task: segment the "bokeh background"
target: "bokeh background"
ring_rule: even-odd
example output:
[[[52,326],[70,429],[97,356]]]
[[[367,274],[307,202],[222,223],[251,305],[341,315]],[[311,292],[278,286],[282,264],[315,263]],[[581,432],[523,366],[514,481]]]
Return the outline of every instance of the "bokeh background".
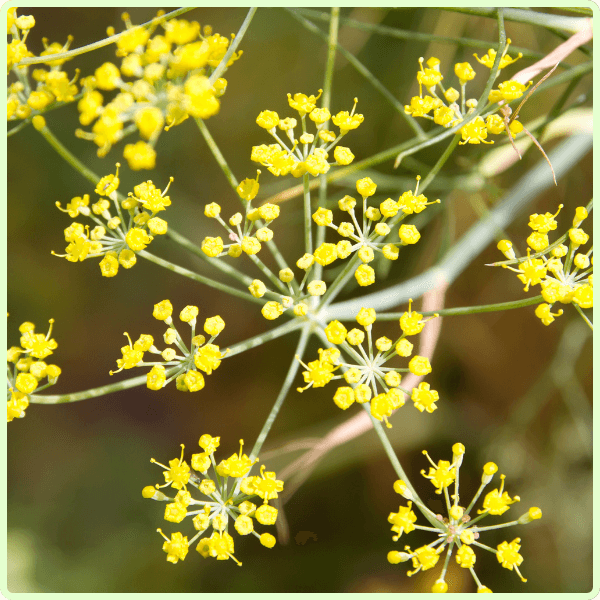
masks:
[[[290,540],[269,551],[253,539],[236,539],[236,555],[245,565],[203,558],[192,550],[182,564],[167,564],[156,529],[179,530],[163,520],[164,505],[142,499],[141,489],[163,477],[150,458],[164,462],[179,455],[179,443],[186,443],[188,458],[202,433],[221,436],[221,459],[236,451],[240,437],[252,445],[276,396],[296,342],[294,334],[227,360],[198,394],[181,394],[171,385],[160,393],[141,388],[77,403],[54,406],[31,405],[25,418],[8,426],[8,590],[16,592],[428,592],[441,566],[408,579],[409,564],[389,565],[386,552],[431,541],[416,531],[394,544],[386,517],[402,500],[391,489],[396,477],[372,432],[330,453],[284,507]],[[477,489],[483,463],[493,460],[507,476],[507,491],[522,501],[504,516],[516,518],[530,506],[541,506],[545,518],[530,525],[487,534],[482,541],[492,546],[521,536],[525,584],[487,553],[478,551],[477,574],[495,592],[588,592],[592,587],[592,466],[591,443],[592,350],[590,332],[570,305],[562,318],[545,328],[528,308],[500,313],[445,318],[429,381],[440,394],[439,411],[423,415],[407,405],[392,420],[391,439],[411,480],[433,511],[442,511],[440,498],[418,472],[428,466],[421,452],[426,448],[435,460],[451,458],[451,445],[459,440],[468,447],[461,473],[461,496],[469,499]],[[177,311],[187,304],[199,304],[202,318],[220,313],[227,325],[219,340],[223,348],[270,328],[255,305],[222,294],[142,261],[112,279],[101,278],[96,259],[74,264],[50,255],[64,250],[63,230],[71,220],[53,205],[85,193],[94,196],[92,186],[59,157],[31,126],[8,139],[8,346],[18,343],[18,324],[31,319],[42,332],[52,316],[59,347],[52,358],[64,372],[51,393],[69,393],[107,384],[124,340],[123,333],[163,335],[151,312],[154,303],[169,297]],[[225,75],[230,83],[219,114],[206,123],[239,180],[255,174],[250,147],[269,141],[254,119],[265,108],[291,117],[285,93],[315,93],[323,84],[326,46],[283,9],[259,9],[243,41],[244,56]],[[458,147],[429,193],[443,201],[423,229],[421,243],[405,252],[377,288],[408,278],[428,267],[542,157],[534,148],[509,170],[478,185],[467,184],[489,146]],[[238,202],[191,119],[159,138],[157,167],[152,173],[121,170],[121,192],[150,177],[160,188],[173,176],[168,224],[198,244],[216,225],[203,216],[204,204],[217,200],[226,215],[238,210]],[[418,56],[438,55],[450,79],[453,62],[471,60],[479,75],[469,88],[479,96],[488,72],[471,58],[476,49],[445,43],[395,39],[341,24],[339,40],[404,104],[417,92]],[[402,118],[345,59],[338,57],[333,80],[332,111],[349,110],[356,95],[366,121],[346,139],[359,161],[413,136]],[[332,388],[290,393],[262,453],[279,469],[299,455],[277,452],[287,441],[321,436],[359,409],[341,413],[331,400]],[[497,42],[497,28],[494,19],[431,9],[344,8],[341,17],[411,31]],[[37,22],[27,43],[36,54],[42,50],[41,37],[60,42],[73,33],[76,47],[104,38],[110,24],[120,31],[122,9],[110,8],[22,8],[18,14],[33,14]],[[447,293],[446,306],[468,306],[523,298],[523,287],[510,272],[483,266],[501,258],[493,243],[466,270]],[[563,202],[558,232],[566,231],[576,206],[587,204],[592,194],[592,153],[535,201],[508,230],[523,250],[528,213],[554,211]],[[48,114],[48,126],[92,171],[107,175],[122,158],[123,142],[100,160],[94,145],[73,136],[79,124],[75,104]],[[395,172],[392,159],[374,169],[392,181],[388,194],[396,197],[411,186],[401,183],[427,172],[444,148],[443,143],[406,160]],[[300,201],[283,204],[283,216],[275,223],[276,239],[285,256],[294,261],[303,252]],[[515,44],[546,54],[564,40],[554,32],[507,21],[507,32]],[[205,8],[186,15],[226,36],[238,30],[247,10]],[[524,124],[548,112],[567,88],[565,83],[534,96],[521,112]],[[181,252],[169,240],[155,240],[151,251],[209,276],[206,264]],[[112,45],[66,63],[68,74],[79,68],[84,76],[115,55]],[[591,107],[591,78],[588,73],[571,92],[565,106]],[[448,577],[451,591],[475,591],[473,580],[452,562]],[[283,185],[263,169],[261,199]],[[156,9],[126,8],[135,24],[152,19]],[[571,66],[591,59],[585,52],[575,51],[565,62]],[[333,184],[328,198],[335,201],[350,189]],[[394,337],[397,325],[392,321],[376,330]],[[507,76],[534,61],[522,59]],[[193,534],[187,519],[178,529]],[[317,345],[311,344],[307,357],[315,356]]]

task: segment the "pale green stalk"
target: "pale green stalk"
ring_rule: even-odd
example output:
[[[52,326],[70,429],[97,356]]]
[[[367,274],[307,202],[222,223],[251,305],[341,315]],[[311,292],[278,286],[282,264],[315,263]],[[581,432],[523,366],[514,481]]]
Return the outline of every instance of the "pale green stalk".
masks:
[[[252,459],[257,457],[276,418],[294,382],[300,363],[296,358],[293,358],[287,374],[279,394],[260,432],[249,456]],[[306,325],[302,330],[294,355],[301,359],[304,353],[310,334],[310,326]]]
[[[435,311],[427,311],[420,313],[424,316],[431,316],[436,314],[442,317],[447,316],[467,315],[508,310],[525,307],[544,302],[542,294],[534,297],[515,301],[476,306],[451,308],[442,309]],[[377,313],[377,321],[387,321],[399,319],[405,312],[394,312],[392,313]]]
[[[417,121],[405,113],[404,105],[395,98],[395,97],[353,54],[338,44],[335,45],[337,49],[361,75],[367,79],[373,86],[392,106],[405,120],[409,126],[415,133],[418,139],[422,140],[427,138],[425,133]],[[327,41],[327,36],[314,24],[288,8],[287,11],[307,29],[318,36]]]
[[[572,303],[575,308],[580,315],[584,320],[589,327],[593,330],[593,325],[592,323],[583,312],[580,306],[575,303]]]
[[[478,48],[487,50],[490,46],[490,42],[471,38],[457,37],[450,37],[433,34],[424,33],[411,30],[405,30],[373,23],[363,22],[341,16],[340,22],[345,25],[364,31],[398,39],[409,40],[413,42],[438,43],[445,43],[462,46]],[[300,8],[295,11],[310,18],[327,22],[331,22],[331,17],[325,12],[321,12],[311,9]],[[515,46],[511,46],[511,50],[516,53],[521,52],[525,58],[541,58],[546,55],[540,52],[533,51],[527,48]]]
[[[326,65],[321,106],[330,110],[331,104],[331,98],[336,51],[338,35],[340,10],[339,7],[331,7],[331,18],[329,23],[328,46],[327,64]],[[327,179],[323,176],[319,176],[319,206],[324,206],[327,198]],[[317,227],[315,247],[319,247],[326,239],[326,227]],[[319,263],[315,263],[314,278],[320,281],[322,274],[323,268]],[[326,122],[323,127],[328,130],[329,122]]]
[[[252,20],[257,9],[256,7],[250,9],[242,25],[229,46],[228,50],[215,70],[211,75],[209,79],[210,83],[212,84],[224,73],[227,68],[227,64],[243,38]]]
[[[575,33],[588,26],[589,19],[581,17],[573,17],[549,14],[516,8],[506,8],[504,11],[504,18],[509,21],[524,23],[566,31],[566,32]],[[474,15],[486,16],[492,18],[496,17],[496,8],[446,7],[440,7],[445,10],[464,13]]]
[[[101,178],[89,169],[66,148],[56,137],[46,124],[39,132],[52,147],[64,160],[84,177],[90,181],[93,185],[97,185]]]
[[[257,255],[249,255],[249,257],[252,261],[260,270],[273,284],[283,295],[288,295],[288,290],[282,281],[267,267]]]
[[[309,180],[309,174],[304,172],[303,179],[304,209],[304,230],[305,252],[311,255],[313,251],[312,238],[312,214],[310,193]]]
[[[15,134],[19,131],[25,127],[30,124],[30,120],[23,120],[18,125],[7,131],[7,138]]]
[[[222,259],[209,257],[202,250],[202,249],[179,233],[169,228],[165,236],[173,240],[175,242],[191,252],[212,266],[236,279],[246,286],[248,286],[252,283],[253,279],[230,265]]]
[[[235,176],[229,167],[227,162],[205,124],[203,120],[199,118],[195,118],[195,121],[213,156],[227,179],[231,187],[236,190],[238,182]]]
[[[80,55],[106,46],[116,42],[125,34],[130,30],[126,29],[119,33],[88,45],[62,53],[52,55],[52,60],[68,60]],[[161,17],[157,17],[147,22],[135,27],[144,27],[172,19],[192,10],[196,7],[183,7],[166,14]],[[47,56],[25,58],[17,64],[18,67],[44,63],[49,60]]]
[[[137,252],[137,255],[146,259],[173,272],[208,286],[222,291],[226,293],[246,300],[252,302],[261,303],[261,300],[253,296],[247,291],[239,290],[228,285],[196,273],[167,261],[144,250]]]
[[[306,322],[300,318],[294,318],[287,322],[265,333],[260,334],[232,346],[228,348],[226,356],[229,357],[236,355],[259,346],[267,342],[304,327]]]
[[[115,383],[79,392],[59,395],[47,395],[39,396],[33,393],[29,397],[30,402],[36,404],[56,404],[67,403],[94,398],[109,394],[115,392],[132,388],[147,383],[147,375],[143,375]],[[304,323],[298,319],[294,319],[267,332],[253,337],[232,346],[226,352],[226,357],[230,357],[257,347],[267,342],[285,335],[303,327]]]

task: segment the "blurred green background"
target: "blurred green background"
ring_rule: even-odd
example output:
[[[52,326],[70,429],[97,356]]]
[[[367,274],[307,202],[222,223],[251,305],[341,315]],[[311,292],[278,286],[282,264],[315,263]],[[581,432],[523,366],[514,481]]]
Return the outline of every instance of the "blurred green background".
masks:
[[[68,405],[29,407],[26,418],[8,425],[8,589],[15,592],[428,592],[442,565],[409,579],[409,564],[389,565],[386,552],[432,541],[415,531],[394,544],[386,517],[402,500],[391,489],[396,477],[375,436],[369,433],[332,452],[285,506],[290,541],[269,551],[253,539],[235,538],[237,556],[245,565],[202,558],[192,549],[183,564],[167,564],[156,528],[192,535],[189,519],[178,527],[163,521],[164,505],[143,500],[140,489],[163,479],[151,456],[163,463],[179,455],[179,443],[185,443],[187,460],[204,432],[221,437],[220,459],[236,452],[240,437],[252,445],[277,394],[296,342],[294,334],[227,360],[198,394],[181,394],[171,385],[160,393],[141,388]],[[398,456],[421,495],[435,512],[443,510],[432,485],[418,474],[429,466],[420,451],[427,448],[434,460],[451,459],[451,445],[459,440],[468,448],[461,472],[461,497],[470,498],[477,489],[483,464],[493,459],[507,477],[507,491],[522,501],[504,516],[516,518],[531,506],[541,506],[545,518],[533,524],[487,534],[482,541],[492,546],[521,536],[525,585],[488,553],[478,552],[476,574],[495,592],[588,592],[592,586],[591,335],[572,307],[566,305],[564,316],[545,328],[528,308],[500,313],[445,318],[429,381],[440,394],[439,411],[423,415],[407,405],[393,418],[391,434]],[[177,312],[187,304],[199,305],[201,319],[219,313],[227,324],[218,341],[223,348],[270,328],[255,305],[221,294],[143,261],[110,279],[101,278],[97,259],[74,264],[50,255],[65,249],[63,230],[72,221],[54,207],[94,188],[59,157],[31,126],[8,139],[8,346],[18,343],[18,325],[31,319],[42,332],[52,317],[59,346],[52,359],[64,370],[52,393],[68,393],[108,384],[124,341],[123,332],[162,335],[162,328],[151,316],[153,304],[169,297]],[[229,85],[219,114],[206,123],[239,180],[253,176],[257,166],[250,161],[250,148],[270,140],[254,119],[265,108],[292,117],[285,93],[314,93],[323,86],[326,46],[284,10],[259,9],[241,45],[244,55],[226,74]],[[203,205],[216,200],[231,215],[239,204],[191,119],[160,136],[155,172],[121,171],[121,192],[149,178],[162,188],[173,175],[168,225],[199,244],[217,225],[203,216]],[[403,280],[434,264],[446,247],[476,222],[483,207],[492,207],[523,173],[543,159],[534,148],[517,164],[476,191],[457,184],[457,177],[471,174],[489,146],[458,147],[442,173],[450,179],[446,190],[432,184],[428,196],[442,198],[416,247],[404,251],[389,273],[388,283]],[[472,59],[473,47],[395,39],[359,30],[341,23],[338,42],[356,55],[404,105],[417,91],[418,56],[438,55],[450,80],[453,62],[470,60],[480,76],[468,87],[476,97],[483,88],[487,70]],[[332,111],[350,110],[355,95],[365,123],[345,139],[359,161],[413,136],[403,119],[344,58],[338,58],[333,80]],[[299,453],[277,456],[277,448],[297,438],[318,437],[359,410],[353,407],[343,415],[331,400],[332,386],[302,394],[291,392],[262,451],[279,470]],[[498,41],[494,19],[429,9],[344,8],[341,16],[405,30]],[[120,8],[22,8],[18,14],[33,14],[37,22],[27,43],[36,55],[42,50],[41,37],[60,42],[73,33],[75,48],[103,38],[108,25],[121,30]],[[446,295],[447,307],[477,305],[523,298],[523,287],[510,272],[483,266],[501,258],[493,243],[459,278]],[[557,233],[567,230],[576,206],[587,204],[592,194],[592,153],[518,217],[508,234],[523,249],[528,213],[553,211],[563,202]],[[107,175],[122,158],[123,142],[100,160],[93,144],[74,137],[79,122],[75,104],[48,114],[48,127],[94,172]],[[273,226],[282,253],[294,262],[303,250],[299,199],[283,204],[282,216]],[[555,32],[507,21],[507,32],[514,44],[546,54],[563,41]],[[238,31],[248,9],[205,8],[185,15],[225,35]],[[382,175],[410,178],[427,173],[445,147],[444,142],[412,157],[394,172],[392,159],[375,168]],[[566,83],[534,96],[520,113],[524,123],[548,112],[567,87]],[[210,276],[206,263],[184,255],[167,239],[155,240],[150,251]],[[114,56],[114,45],[79,57],[64,66],[70,75],[79,67],[83,77]],[[452,561],[447,579],[452,591],[476,591],[472,578]],[[591,74],[574,88],[565,105],[591,106]],[[283,184],[263,170],[260,201]],[[156,9],[127,9],[136,24],[153,18]],[[396,336],[396,323],[378,323],[375,332]],[[565,61],[571,66],[590,59],[578,50]],[[348,189],[333,185],[328,199],[337,201]],[[506,76],[534,61],[522,59]],[[311,344],[307,356],[312,360],[318,346]],[[253,274],[249,260],[237,262]],[[392,198],[409,188],[398,185]]]

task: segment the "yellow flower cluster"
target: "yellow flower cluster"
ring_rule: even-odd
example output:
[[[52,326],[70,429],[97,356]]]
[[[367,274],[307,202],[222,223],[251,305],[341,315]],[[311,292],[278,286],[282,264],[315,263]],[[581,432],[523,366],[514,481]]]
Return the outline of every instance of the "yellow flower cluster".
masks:
[[[252,148],[251,160],[265,166],[274,176],[283,176],[290,173],[296,178],[308,173],[315,177],[328,172],[332,164],[349,165],[355,158],[349,148],[336,145],[351,130],[356,129],[364,120],[363,114],[355,114],[357,99],[351,112],[342,111],[333,116],[327,108],[317,108],[316,103],[322,92],[320,89],[317,96],[298,93],[292,96],[288,93],[288,102],[291,108],[298,112],[301,120],[302,134],[297,138],[294,130],[298,123],[297,119],[290,117],[283,119],[274,111],[267,110],[260,113],[256,121],[259,126],[267,130],[277,143],[269,145],[263,144]],[[316,127],[316,135],[307,131],[306,114]],[[339,130],[339,135],[327,129],[327,125],[330,119]],[[277,134],[277,129],[285,133],[289,141],[289,145]],[[329,154],[334,149],[334,163],[328,162]]]
[[[77,131],[78,136],[92,141],[99,147],[98,156],[105,156],[113,145],[137,128],[142,139],[134,144],[126,144],[123,155],[132,170],[154,169],[156,156],[155,145],[162,130],[179,124],[189,117],[206,119],[218,113],[220,106],[219,98],[226,91],[227,81],[221,77],[213,83],[208,78],[222,60],[230,44],[230,39],[213,33],[210,26],[205,26],[202,35],[199,23],[176,19],[165,21],[160,13],[149,28],[131,25],[128,14],[123,13],[127,33],[118,38],[116,55],[123,58],[119,67],[108,61],[94,71],[94,75],[83,79],[84,94],[78,104],[81,125],[87,126],[94,122],[91,132]],[[105,105],[102,92],[116,91],[117,95]],[[232,54],[228,67],[241,56],[239,52]],[[165,33],[152,35],[159,24]],[[133,126],[125,127],[129,121]]]
[[[201,248],[205,254],[214,258],[228,255],[234,257],[239,257],[243,253],[252,256],[258,253],[261,249],[261,242],[265,243],[273,239],[273,231],[268,227],[280,214],[279,206],[267,203],[257,208],[253,208],[251,203],[259,191],[258,179],[261,172],[259,170],[256,179],[247,178],[236,188],[241,199],[246,202],[246,208],[244,216],[239,212],[235,213],[227,224],[220,216],[221,206],[214,202],[206,205],[204,213],[207,217],[216,219],[226,230],[231,243],[225,245],[221,236],[204,238]],[[266,222],[264,227],[262,221]]]
[[[88,194],[73,198],[66,208],[62,208],[60,202],[56,202],[57,207],[72,218],[82,215],[90,218],[96,225],[90,232],[88,227],[74,221],[65,231],[65,239],[69,244],[66,249],[66,254],[53,254],[73,262],[103,256],[100,265],[102,275],[106,277],[116,276],[120,265],[127,270],[137,263],[136,253],[145,249],[157,235],[166,234],[168,227],[167,222],[156,215],[171,204],[170,197],[166,195],[172,179],[163,192],[159,191],[150,180],[134,187],[134,193],[130,193],[128,198],[119,203],[117,196],[117,191],[120,181],[118,175],[119,162],[116,174],[107,175],[100,180],[95,191],[101,197],[96,203],[89,206],[90,199]],[[113,202],[116,214],[112,214],[109,199]]]
[[[275,472],[267,472],[262,464],[259,476],[249,476],[250,470],[259,458],[251,459],[242,452],[244,440],[240,440],[240,451],[217,464],[213,455],[220,444],[220,438],[204,434],[198,442],[203,452],[191,455],[191,468],[183,459],[183,443],[181,458],[171,460],[168,467],[152,460],[164,469],[165,484],[145,487],[142,492],[145,498],[168,502],[164,516],[165,520],[178,524],[188,516],[193,517],[192,522],[197,532],[190,540],[179,532],[171,534],[171,540],[158,530],[165,539],[163,549],[167,554],[167,561],[174,563],[185,559],[190,546],[211,527],[212,535],[200,538],[196,549],[204,558],[213,557],[219,560],[231,559],[241,566],[240,562],[234,556],[234,540],[230,532],[230,518],[236,532],[242,536],[251,534],[258,538],[263,546],[271,549],[276,543],[275,537],[267,532],[260,534],[254,529],[254,520],[262,525],[274,525],[278,515],[278,509],[268,504],[269,500],[277,499],[279,493],[283,491],[284,482],[276,479]],[[169,486],[178,490],[174,498],[166,496],[159,488]],[[186,486],[195,487],[202,495],[202,499],[194,499]],[[249,500],[254,496],[263,501],[259,506]]]
[[[434,56],[427,60],[425,68],[423,58],[419,59],[420,67],[417,76],[421,95],[412,98],[410,105],[405,105],[405,112],[414,117],[423,117],[445,127],[452,127],[462,122],[477,108],[477,99],[466,99],[466,84],[474,79],[477,74],[469,62],[455,63],[454,72],[459,81],[460,91],[452,87],[446,89],[442,83],[443,77],[440,71],[440,60]],[[479,116],[472,120],[458,131],[462,138],[461,144],[493,143],[493,141],[486,141],[488,134],[498,135],[506,131],[505,119],[498,114],[490,114],[485,121]],[[521,97],[524,91],[530,86],[532,81],[527,86],[515,81],[509,80],[499,84],[498,89],[490,92],[488,100],[493,103],[508,102]],[[487,54],[480,58],[475,54],[475,58],[482,64],[491,69],[496,57],[496,51],[490,48]],[[500,70],[513,63],[521,57],[521,53],[514,59],[507,55],[509,39],[500,62]],[[515,136],[523,130],[523,125],[514,119],[509,125],[511,137]],[[423,96],[423,87],[425,87],[429,95]],[[439,85],[440,93],[436,92]]]
[[[413,550],[405,545],[405,552],[395,551],[388,552],[388,561],[393,564],[411,560],[414,568],[407,576],[435,567],[445,549],[447,553],[442,572],[430,591],[443,594],[449,590],[445,579],[448,563],[452,553],[456,549],[455,559],[459,567],[470,570],[478,589],[478,593],[491,593],[490,589],[482,584],[476,575],[473,567],[476,561],[475,546],[495,554],[498,561],[503,567],[516,572],[522,581],[526,581],[518,569],[524,558],[519,554],[521,538],[516,538],[511,542],[504,541],[494,549],[478,541],[481,532],[521,524],[527,524],[542,517],[542,511],[534,506],[516,520],[496,525],[482,526],[475,524],[489,515],[503,515],[511,505],[521,499],[516,495],[512,499],[504,489],[504,475],[501,475],[501,486],[486,495],[477,517],[473,518],[469,514],[485,488],[499,469],[495,463],[489,462],[484,466],[480,487],[467,507],[459,506],[459,472],[465,451],[463,444],[457,443],[452,446],[453,453],[452,462],[441,460],[436,465],[425,451],[431,466],[428,473],[421,471],[423,476],[431,481],[439,495],[443,492],[448,514],[447,518],[435,514],[415,496],[404,481],[399,480],[394,483],[394,491],[409,501],[407,506],[400,506],[397,513],[390,513],[388,520],[394,533],[393,540],[398,541],[403,534],[407,534],[416,529],[431,531],[437,534],[437,539],[431,543]],[[416,525],[417,517],[412,509],[413,502],[433,527]],[[454,494],[449,495],[448,488],[454,483]]]
[[[362,226],[358,221],[355,212],[357,202],[352,196],[346,196],[338,201],[339,208],[350,215],[352,222],[343,222],[338,225],[333,224],[333,214],[331,210],[320,207],[313,215],[313,220],[320,226],[327,226],[337,231],[345,239],[335,244],[327,244],[331,249],[333,260],[340,258],[345,259],[356,252],[361,261],[355,272],[355,278],[360,286],[367,286],[375,283],[375,271],[368,263],[374,260],[377,251],[389,260],[397,260],[400,251],[396,244],[380,241],[392,231],[387,221],[400,213],[393,223],[399,222],[411,214],[421,212],[430,204],[439,203],[440,199],[430,203],[423,194],[418,194],[419,176],[415,192],[409,191],[402,194],[397,201],[388,198],[380,204],[379,208],[367,206],[368,198],[375,194],[377,185],[368,177],[356,181],[356,189],[362,197]],[[420,238],[420,234],[414,225],[401,224],[398,233],[400,244],[404,246],[417,243]],[[323,251],[322,247],[315,252],[315,256]]]
[[[222,353],[218,345],[212,343],[223,330],[226,325],[220,316],[206,318],[203,329],[210,339],[201,334],[196,335],[195,329],[199,310],[197,306],[188,305],[180,312],[179,319],[191,326],[191,340],[189,350],[172,321],[173,306],[168,299],[154,305],[153,316],[160,321],[164,321],[168,327],[162,338],[168,347],[161,351],[156,348],[153,336],[143,333],[133,345],[127,333],[129,344],[121,348],[122,358],[117,360],[118,370],[109,372],[111,375],[125,369],[141,366],[152,366],[147,375],[147,387],[152,390],[160,390],[175,378],[177,390],[195,392],[204,388],[205,382],[202,372],[209,375],[219,367],[227,352]],[[145,352],[161,356],[162,360],[158,362],[143,362]],[[174,346],[181,352],[180,356]]]
[[[580,226],[588,215],[588,211],[584,206],[576,209],[571,229],[554,243],[549,243],[548,233],[557,229],[556,217],[562,208],[561,204],[554,215],[550,213],[530,215],[529,226],[533,231],[527,239],[527,258],[517,258],[511,242],[507,240],[499,241],[498,247],[509,260],[498,264],[517,273],[518,278],[525,284],[524,290],[528,291],[531,286],[539,285],[545,302],[537,306],[535,313],[544,325],[549,325],[564,311],[551,312],[553,305],[557,302],[564,304],[573,304],[580,310],[593,308],[593,247],[584,253],[579,251],[589,240],[589,236]],[[509,265],[518,263],[518,269]],[[531,255],[531,249],[536,253]]]
[[[28,396],[36,390],[40,391],[56,383],[62,370],[56,365],[48,364],[43,360],[51,355],[58,345],[56,341],[50,337],[54,320],[51,318],[48,334],[35,333],[35,325],[30,322],[25,322],[18,328],[21,334],[20,346],[13,346],[7,350],[7,421],[11,422],[15,418],[23,418],[29,403]],[[47,377],[47,382],[39,388],[40,382]]]
[[[29,71],[27,66],[18,67],[18,63],[25,58],[34,56],[27,48],[26,41],[29,33],[35,24],[34,16],[16,16],[17,7],[12,7],[7,10],[8,27],[7,34],[11,37],[11,41],[7,46],[7,67],[10,75],[11,69],[18,80],[7,87],[7,117],[9,121],[26,119],[44,112],[58,103],[66,103],[73,102],[78,91],[76,83],[77,73],[71,80],[61,67],[67,61],[50,59],[41,64],[47,65],[50,69],[40,68],[39,64],[31,73],[32,81],[28,79]],[[71,36],[64,45],[57,43],[48,44],[47,39],[43,39],[45,49],[40,56],[49,56],[67,51],[72,40]]]
[[[319,349],[319,359],[303,365],[306,370],[303,375],[306,386],[297,390],[302,392],[310,387],[323,387],[332,380],[343,378],[348,385],[340,387],[336,390],[333,400],[338,407],[345,410],[355,402],[361,404],[369,403],[371,415],[380,421],[385,421],[387,427],[391,427],[388,419],[396,409],[404,405],[406,396],[411,393],[400,386],[403,373],[411,373],[418,376],[425,376],[433,370],[428,359],[417,355],[413,356],[407,368],[383,367],[396,355],[408,357],[412,354],[413,345],[406,337],[419,334],[424,326],[422,315],[412,310],[409,304],[409,310],[403,314],[400,320],[401,336],[394,342],[386,337],[376,338],[373,349],[372,325],[376,320],[376,311],[371,308],[362,308],[355,319],[364,330],[354,328],[349,331],[339,320],[332,321],[323,329],[328,341],[341,349],[350,362],[343,362],[341,352],[337,348]],[[440,399],[437,391],[431,390],[429,384],[423,382],[412,390],[411,398],[418,411],[432,413],[437,407],[436,402]],[[341,367],[345,370],[344,375],[335,375],[335,371]],[[366,350],[362,345],[367,338]]]

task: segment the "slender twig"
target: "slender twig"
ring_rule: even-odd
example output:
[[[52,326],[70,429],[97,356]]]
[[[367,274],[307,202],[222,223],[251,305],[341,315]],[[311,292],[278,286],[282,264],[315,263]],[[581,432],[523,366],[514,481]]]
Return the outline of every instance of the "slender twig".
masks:
[[[490,42],[471,38],[457,37],[450,37],[433,34],[424,33],[412,30],[404,30],[392,27],[377,24],[358,21],[350,18],[341,17],[340,21],[343,25],[385,36],[405,40],[411,40],[411,42],[427,42],[444,43],[461,46],[488,49],[490,46]],[[312,19],[328,22],[332,19],[328,13],[311,9],[300,8],[295,11]],[[511,46],[512,51],[521,53],[525,58],[541,58],[543,54],[523,47]]]
[[[505,8],[504,13],[505,20],[519,22],[571,32],[576,32],[588,26],[589,19],[582,17],[574,17],[542,13],[529,10],[514,8]],[[441,7],[445,10],[489,17],[492,18],[496,17],[496,8],[491,8]]]
[[[246,300],[251,302],[262,303],[260,299],[253,296],[247,291],[243,291],[232,287],[228,285],[191,271],[152,254],[144,250],[137,252],[137,255],[142,257],[173,272],[208,286],[222,291],[226,293]]]
[[[405,113],[404,107],[386,87],[350,52],[338,44],[335,45],[337,49],[361,75],[363,75],[373,86],[395,109],[400,114],[415,133],[419,139],[425,139],[426,135],[418,122]],[[327,36],[315,25],[291,9],[287,9],[290,14],[302,24],[305,28],[328,42]]]
[[[68,60],[80,55],[106,46],[116,42],[124,35],[129,33],[129,29],[125,29],[124,31],[88,45],[62,53],[52,54],[51,61],[64,60]],[[183,7],[175,10],[162,16],[153,18],[153,19],[135,27],[145,27],[150,26],[157,22],[163,22],[179,16],[194,9],[196,7]],[[24,58],[15,66],[19,67],[43,63],[49,60],[49,56],[41,56],[39,57],[34,57]]]
[[[256,457],[259,453],[266,438],[280,410],[282,405],[292,386],[297,372],[300,366],[300,362],[295,358],[293,358],[287,374],[279,394],[256,441],[250,454],[250,458]],[[307,325],[302,331],[294,354],[302,359],[310,334],[310,329]]]
[[[249,9],[248,13],[242,25],[235,36],[223,58],[215,70],[211,75],[209,80],[212,85],[224,72],[227,68],[227,64],[243,38],[245,33],[251,22],[257,9],[256,7]]]
[[[413,278],[384,290],[332,305],[323,310],[320,318],[327,321],[335,319],[352,319],[362,306],[369,306],[378,311],[391,308],[405,302],[410,298],[416,299],[441,280],[452,283],[467,266],[494,238],[498,228],[504,228],[523,212],[535,198],[553,184],[551,175],[544,160],[522,177],[489,214],[475,225],[448,251],[437,265]],[[549,154],[559,179],[590,150],[592,145],[592,136],[588,134],[570,136]]]
[[[465,307],[448,308],[435,311],[428,311],[421,313],[424,316],[429,316],[435,314],[442,316],[449,316],[468,315],[491,312],[510,310],[529,306],[543,302],[543,296],[539,295],[534,297],[521,300],[484,305]],[[377,313],[377,321],[385,321],[399,319],[405,312],[395,312],[393,313]]]

